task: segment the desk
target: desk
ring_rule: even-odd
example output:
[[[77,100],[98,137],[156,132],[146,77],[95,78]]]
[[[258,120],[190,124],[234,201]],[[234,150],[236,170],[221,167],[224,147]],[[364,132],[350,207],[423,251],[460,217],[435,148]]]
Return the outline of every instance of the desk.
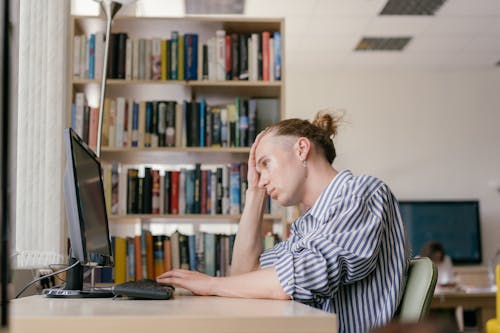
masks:
[[[31,296],[15,300],[10,303],[11,333],[28,332],[52,332],[77,333],[118,332],[122,333],[159,332],[224,333],[228,332],[263,333],[278,332],[297,333],[302,332],[337,333],[337,320],[335,315],[292,301],[246,299],[176,295],[173,299],[165,301],[155,301],[116,299],[56,299],[39,296]]]
[[[454,308],[458,306],[462,306],[465,308],[478,308],[478,313],[477,320],[479,332],[485,332],[485,327],[486,321],[495,317],[496,317],[495,306],[496,308],[496,293],[492,291],[490,292],[474,292],[452,291],[436,291],[431,304],[431,308]]]

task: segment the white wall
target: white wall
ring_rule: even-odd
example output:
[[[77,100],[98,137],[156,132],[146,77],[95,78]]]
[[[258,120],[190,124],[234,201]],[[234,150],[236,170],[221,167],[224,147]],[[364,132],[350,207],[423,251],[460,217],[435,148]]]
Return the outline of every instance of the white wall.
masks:
[[[295,65],[289,64],[287,68],[287,89],[286,96],[287,116],[312,119],[316,111],[325,108],[343,109],[346,113],[345,120],[336,139],[337,159],[334,163],[337,169],[350,168],[355,174],[365,173],[379,177],[388,183],[399,199],[476,198],[480,200],[482,223],[483,258],[490,258],[500,246],[500,194],[497,190],[500,185],[500,69],[493,69],[487,72],[392,72],[372,70],[343,72],[338,71],[316,70],[305,64]]]

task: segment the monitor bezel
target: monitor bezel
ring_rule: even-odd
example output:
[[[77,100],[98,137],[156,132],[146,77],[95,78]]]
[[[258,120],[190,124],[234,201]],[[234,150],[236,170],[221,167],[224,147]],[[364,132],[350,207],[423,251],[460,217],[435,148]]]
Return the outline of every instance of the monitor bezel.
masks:
[[[483,260],[482,238],[481,231],[480,201],[477,199],[431,199],[419,200],[405,199],[403,200],[398,200],[400,207],[402,203],[403,204],[471,204],[475,207],[477,219],[477,229],[476,240],[478,245],[479,257],[478,259],[453,259],[453,264],[462,265],[474,265],[481,264]],[[415,256],[419,253],[414,253]]]
[[[70,128],[65,128],[64,134],[66,145],[66,157],[67,161],[64,179],[67,219],[68,224],[71,248],[70,256],[80,261],[80,264],[91,266],[113,266],[113,253],[111,245],[106,203],[104,192],[102,169],[99,159],[92,149],[82,140],[74,130]],[[109,251],[109,256],[105,254],[101,253],[90,256],[87,249],[85,229],[85,223],[83,216],[82,207],[78,204],[80,197],[76,175],[76,169],[73,152],[75,144],[79,145],[98,166],[100,191],[103,204],[107,244]]]

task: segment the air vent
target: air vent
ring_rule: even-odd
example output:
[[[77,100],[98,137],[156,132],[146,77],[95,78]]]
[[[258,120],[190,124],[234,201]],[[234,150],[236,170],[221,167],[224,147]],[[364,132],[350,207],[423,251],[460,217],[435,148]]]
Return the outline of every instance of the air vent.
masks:
[[[380,50],[385,51],[402,51],[411,39],[411,37],[386,38],[363,37],[357,45],[355,49],[357,51],[376,51]]]
[[[379,15],[434,15],[437,10],[443,5],[446,0],[389,0]]]
[[[185,8],[186,14],[200,15],[211,14],[243,14],[245,5],[245,0],[185,0]]]

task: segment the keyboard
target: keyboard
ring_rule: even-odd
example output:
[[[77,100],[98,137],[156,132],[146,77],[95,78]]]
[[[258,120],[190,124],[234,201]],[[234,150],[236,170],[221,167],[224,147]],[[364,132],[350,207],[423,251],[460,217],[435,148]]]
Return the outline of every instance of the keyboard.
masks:
[[[143,280],[132,281],[119,284],[115,285],[112,289],[115,296],[125,296],[129,298],[140,299],[147,299],[166,300],[170,299],[173,295],[175,289],[172,285],[168,285],[160,284],[154,280],[150,279],[141,279]]]

